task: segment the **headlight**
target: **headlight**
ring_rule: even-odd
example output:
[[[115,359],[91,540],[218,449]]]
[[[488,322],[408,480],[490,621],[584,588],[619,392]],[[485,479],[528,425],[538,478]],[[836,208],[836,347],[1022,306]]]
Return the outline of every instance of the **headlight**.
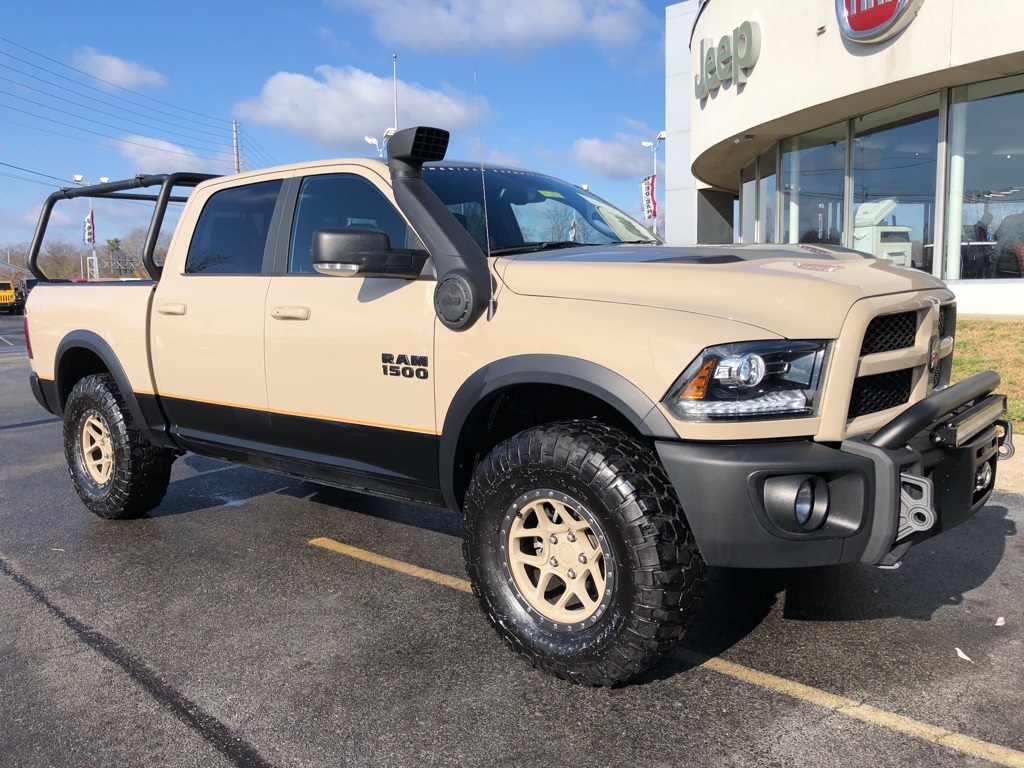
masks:
[[[736,343],[707,348],[689,365],[667,394],[663,404],[676,416],[684,421],[729,421],[770,418],[805,417],[816,413],[827,356],[828,341],[768,341]]]

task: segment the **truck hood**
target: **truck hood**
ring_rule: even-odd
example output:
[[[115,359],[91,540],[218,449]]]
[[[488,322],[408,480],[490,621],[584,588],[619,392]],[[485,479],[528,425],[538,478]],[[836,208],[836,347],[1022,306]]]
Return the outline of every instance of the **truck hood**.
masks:
[[[620,245],[576,247],[500,258],[496,268],[506,286],[516,294],[637,305],[682,311],[738,321],[789,338],[837,338],[847,313],[855,302],[866,297],[944,288],[943,282],[921,271],[894,267],[889,263],[852,250],[830,246],[808,245],[761,246],[703,246],[685,247]]]

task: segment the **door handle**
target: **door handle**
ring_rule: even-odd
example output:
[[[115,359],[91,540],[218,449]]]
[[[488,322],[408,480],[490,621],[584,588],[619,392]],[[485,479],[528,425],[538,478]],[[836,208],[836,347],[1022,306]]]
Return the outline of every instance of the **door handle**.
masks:
[[[183,303],[163,303],[156,308],[158,312],[163,315],[185,316],[187,312],[187,305]]]
[[[276,306],[271,312],[271,316],[276,319],[283,320],[308,320],[310,317],[310,308],[301,306]]]

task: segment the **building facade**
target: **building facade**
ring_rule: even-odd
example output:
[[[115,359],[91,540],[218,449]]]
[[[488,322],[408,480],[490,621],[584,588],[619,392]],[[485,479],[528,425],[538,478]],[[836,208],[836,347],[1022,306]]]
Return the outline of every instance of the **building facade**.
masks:
[[[671,242],[830,243],[863,250],[902,266],[928,271],[946,280],[957,294],[962,312],[1024,315],[1024,35],[1024,1],[1010,0],[689,0],[666,9],[666,234]]]

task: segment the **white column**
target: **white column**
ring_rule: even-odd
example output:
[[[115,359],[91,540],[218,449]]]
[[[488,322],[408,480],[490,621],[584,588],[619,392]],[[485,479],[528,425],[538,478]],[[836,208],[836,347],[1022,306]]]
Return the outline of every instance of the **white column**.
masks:
[[[664,238],[672,244],[691,244],[697,241],[697,182],[692,174],[691,119],[694,96],[692,61],[689,42],[699,6],[698,0],[687,0],[666,8],[666,111],[665,198],[664,202],[665,218]]]
[[[783,187],[783,194],[788,194],[787,212],[788,216],[788,243],[798,243],[800,235],[799,224],[800,196],[799,192],[800,176],[800,143],[797,138],[792,143],[792,150],[789,154],[790,171],[788,175],[789,187],[788,191]],[[777,184],[782,185],[784,178],[782,171],[782,157],[780,161],[776,176]],[[779,241],[783,241],[780,234]]]
[[[952,104],[950,109],[948,193],[945,246],[945,263],[942,274],[944,279],[960,279],[961,268],[962,213],[963,209],[967,123],[967,103]]]

